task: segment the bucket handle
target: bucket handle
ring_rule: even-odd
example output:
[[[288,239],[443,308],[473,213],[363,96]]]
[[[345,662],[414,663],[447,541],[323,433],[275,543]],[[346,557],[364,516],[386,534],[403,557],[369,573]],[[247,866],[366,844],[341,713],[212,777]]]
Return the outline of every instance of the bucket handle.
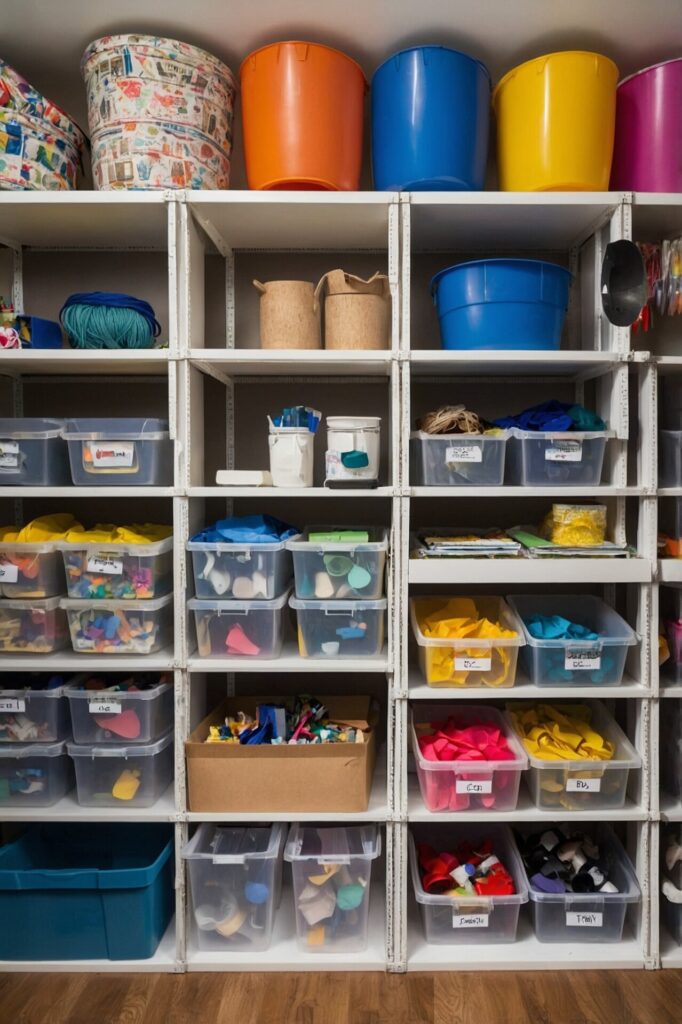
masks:
[[[262,295],[266,294],[267,290],[267,286],[258,280],[254,279],[252,282],[253,285],[259,292]]]
[[[380,271],[375,272],[369,279],[364,279],[359,276],[340,270],[343,273],[346,284],[355,281],[365,285],[370,285],[378,279],[382,279],[384,284],[384,298],[388,298],[387,290],[388,282],[387,276]],[[315,304],[314,311],[317,312],[316,306],[319,301],[319,297],[329,276],[334,273],[338,273],[337,269],[325,273],[321,278],[315,289],[314,298]]]

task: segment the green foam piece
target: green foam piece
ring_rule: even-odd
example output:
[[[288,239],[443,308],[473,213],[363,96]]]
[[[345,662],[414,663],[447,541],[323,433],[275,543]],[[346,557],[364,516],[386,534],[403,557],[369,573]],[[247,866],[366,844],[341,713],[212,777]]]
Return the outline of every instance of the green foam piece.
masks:
[[[340,910],[347,911],[357,909],[363,902],[365,891],[363,886],[359,884],[351,884],[340,887],[337,893],[337,903]]]
[[[369,535],[367,531],[342,530],[337,531],[313,532],[308,535],[309,542],[330,543],[347,543],[351,544],[365,543],[369,543]]]

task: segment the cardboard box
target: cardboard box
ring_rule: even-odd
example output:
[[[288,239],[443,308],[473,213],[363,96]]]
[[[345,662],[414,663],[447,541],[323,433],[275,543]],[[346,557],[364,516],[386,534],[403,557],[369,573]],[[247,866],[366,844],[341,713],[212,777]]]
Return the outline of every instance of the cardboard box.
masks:
[[[378,715],[371,698],[359,696],[325,697],[324,702],[332,719],[369,722],[372,728],[364,734],[367,742],[351,744],[263,745],[205,744],[211,725],[223,724],[226,717],[241,710],[253,715],[260,703],[285,703],[284,697],[243,697],[226,700],[201,722],[185,743],[188,783],[188,810],[195,812],[355,812],[367,810],[376,760],[376,729]]]

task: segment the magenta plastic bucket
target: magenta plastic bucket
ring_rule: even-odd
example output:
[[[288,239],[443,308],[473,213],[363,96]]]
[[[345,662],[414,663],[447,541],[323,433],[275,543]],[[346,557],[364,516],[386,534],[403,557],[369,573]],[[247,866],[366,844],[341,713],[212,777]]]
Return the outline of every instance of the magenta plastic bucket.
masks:
[[[623,80],[617,87],[617,98],[615,144],[610,186],[614,190],[653,192],[682,192],[682,57],[646,68]]]

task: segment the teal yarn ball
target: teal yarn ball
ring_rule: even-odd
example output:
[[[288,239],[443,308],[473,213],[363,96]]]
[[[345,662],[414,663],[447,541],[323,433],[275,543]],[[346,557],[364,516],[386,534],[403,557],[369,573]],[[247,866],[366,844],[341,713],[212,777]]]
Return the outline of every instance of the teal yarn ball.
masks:
[[[155,343],[153,331],[148,319],[134,310],[123,307],[113,307],[74,304],[63,309],[61,316],[63,326],[74,347],[85,349],[146,349],[154,347]]]

